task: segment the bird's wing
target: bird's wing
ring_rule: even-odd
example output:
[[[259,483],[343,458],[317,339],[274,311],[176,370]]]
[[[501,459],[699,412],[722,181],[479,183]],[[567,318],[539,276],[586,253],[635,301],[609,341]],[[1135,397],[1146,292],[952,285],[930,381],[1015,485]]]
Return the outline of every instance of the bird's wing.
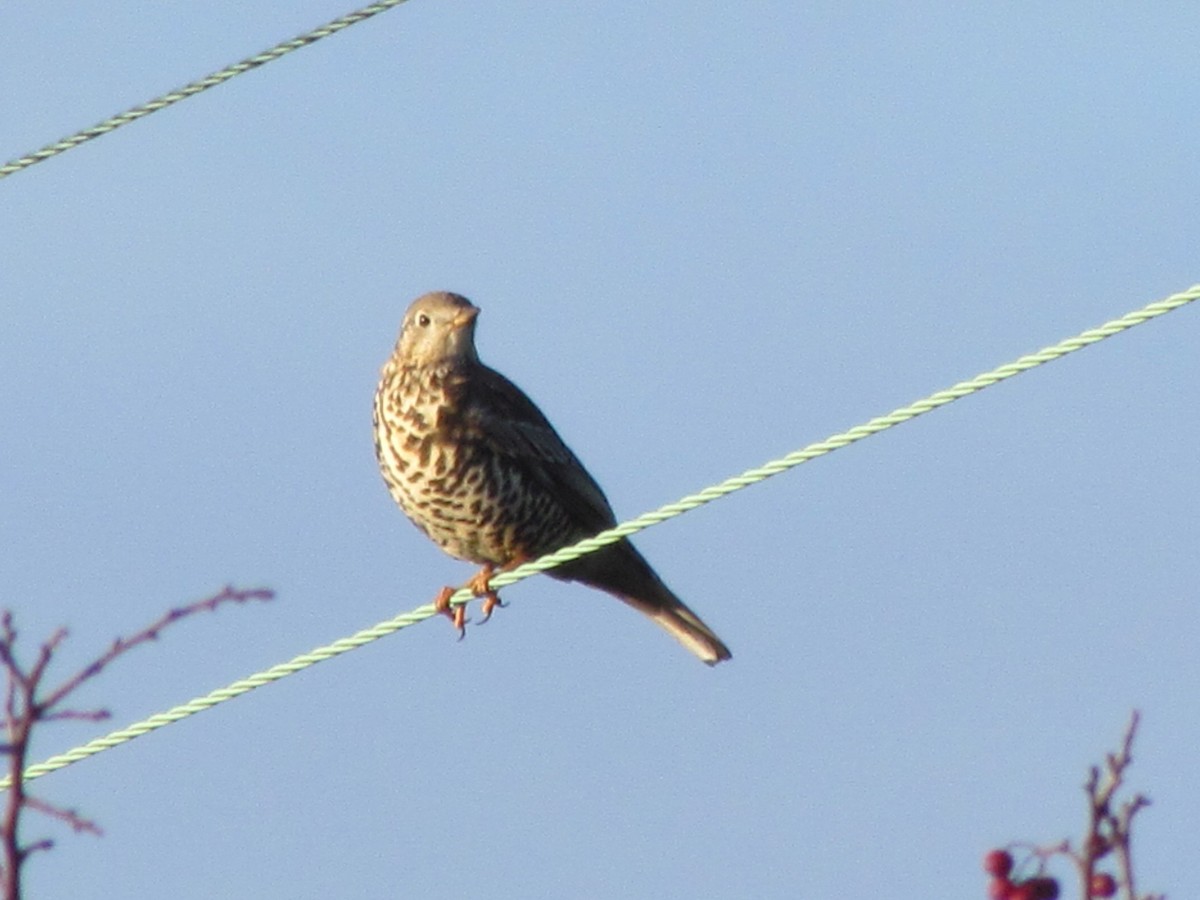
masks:
[[[582,529],[600,531],[615,524],[615,516],[602,490],[538,408],[519,388],[498,372],[480,365],[469,378],[463,421],[472,437],[488,444],[491,450],[507,458],[521,469],[531,482],[547,489]]]

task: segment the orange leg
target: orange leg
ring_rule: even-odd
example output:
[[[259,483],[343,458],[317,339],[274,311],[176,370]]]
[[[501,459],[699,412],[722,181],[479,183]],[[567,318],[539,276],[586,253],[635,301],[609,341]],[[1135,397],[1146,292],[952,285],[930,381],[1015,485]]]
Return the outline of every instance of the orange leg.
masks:
[[[455,588],[446,586],[442,589],[433,604],[437,611],[448,616],[451,620],[454,628],[459,632],[459,641],[465,637],[466,611],[466,604],[461,605],[452,609],[449,601],[451,596],[456,592]]]
[[[494,567],[488,563],[466,584],[475,595],[482,598],[481,609],[483,616],[479,624],[487,623],[496,607],[501,609],[504,605],[500,599],[498,593],[490,588],[490,580],[495,573]]]
[[[490,588],[490,580],[497,570],[490,564],[484,567],[468,584],[474,593],[482,599],[481,609],[484,614],[480,624],[489,620],[495,608],[504,608],[506,604],[502,602],[497,591]],[[524,553],[519,554],[499,568],[501,572],[509,571],[530,560],[530,556]]]
[[[475,596],[482,598],[481,610],[484,615],[479,624],[487,623],[495,609],[505,607],[498,593],[490,587],[490,581],[497,570],[493,565],[487,564],[465,584]],[[451,608],[449,599],[457,590],[452,587],[444,587],[434,601],[435,610],[448,616],[459,633],[460,641],[465,635],[465,626],[469,620],[466,617],[466,604]],[[529,559],[527,555],[522,554],[501,567],[501,572],[513,569]]]

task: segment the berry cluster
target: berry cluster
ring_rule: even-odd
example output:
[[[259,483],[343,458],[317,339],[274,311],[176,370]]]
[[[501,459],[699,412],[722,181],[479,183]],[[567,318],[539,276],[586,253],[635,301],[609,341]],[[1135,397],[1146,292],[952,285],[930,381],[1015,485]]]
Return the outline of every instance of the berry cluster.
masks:
[[[1165,895],[1140,893],[1136,888],[1131,860],[1131,832],[1135,815],[1150,804],[1150,799],[1139,793],[1126,800],[1118,798],[1127,770],[1132,762],[1132,748],[1140,717],[1134,710],[1118,752],[1106,754],[1104,765],[1091,766],[1084,787],[1088,802],[1088,827],[1084,837],[1077,845],[1066,839],[1050,846],[1015,842],[1002,849],[991,850],[984,858],[983,867],[990,877],[988,892],[989,900],[1057,900],[1061,892],[1058,881],[1047,874],[1047,867],[1056,860],[1067,859],[1078,874],[1080,900],[1112,900],[1120,890],[1124,900],[1165,900]],[[1012,852],[1019,850],[1023,858],[1015,864]],[[1118,869],[1116,873],[1100,871],[1101,867]]]
[[[1007,850],[995,849],[986,854],[983,861],[983,868],[991,877],[988,890],[989,900],[1058,900],[1060,889],[1056,879],[1040,874],[1015,881],[1011,878],[1015,861]],[[1107,873],[1095,873],[1092,878],[1087,900],[1106,900],[1115,896],[1117,886],[1114,877]]]

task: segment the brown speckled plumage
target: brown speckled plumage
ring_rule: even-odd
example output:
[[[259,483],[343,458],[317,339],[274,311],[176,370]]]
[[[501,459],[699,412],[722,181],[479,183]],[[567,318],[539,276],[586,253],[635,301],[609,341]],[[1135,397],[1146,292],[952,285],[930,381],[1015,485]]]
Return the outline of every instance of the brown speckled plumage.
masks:
[[[477,308],[458,294],[439,292],[423,295],[408,308],[394,352],[384,367],[375,400],[375,444],[381,471],[392,496],[411,520],[434,542],[452,556],[496,569],[537,557],[617,524],[605,495],[535,405],[513,383],[480,362],[473,342]],[[576,580],[608,592],[654,619],[703,661],[713,664],[731,656],[721,640],[665,586],[650,566],[627,540],[548,572],[562,580]]]

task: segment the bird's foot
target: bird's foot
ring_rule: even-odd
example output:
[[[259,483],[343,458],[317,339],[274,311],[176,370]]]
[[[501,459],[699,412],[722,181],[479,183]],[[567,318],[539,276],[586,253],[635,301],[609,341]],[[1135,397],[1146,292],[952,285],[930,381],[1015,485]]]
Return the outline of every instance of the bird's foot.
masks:
[[[490,580],[495,573],[494,567],[489,564],[483,567],[467,584],[474,594],[482,599],[481,608],[483,616],[479,624],[487,623],[496,608],[502,608],[506,605],[501,601],[497,591],[491,589]]]
[[[488,591],[482,596],[481,611],[483,614],[479,624],[483,624],[489,621],[494,610],[498,608],[504,608],[508,605],[503,603],[500,598],[498,593],[494,591]]]
[[[442,589],[433,603],[435,610],[449,617],[461,640],[465,637],[465,626],[467,622],[466,613],[466,604],[462,604],[456,607],[451,607],[450,598],[457,592],[455,588],[447,586]]]

